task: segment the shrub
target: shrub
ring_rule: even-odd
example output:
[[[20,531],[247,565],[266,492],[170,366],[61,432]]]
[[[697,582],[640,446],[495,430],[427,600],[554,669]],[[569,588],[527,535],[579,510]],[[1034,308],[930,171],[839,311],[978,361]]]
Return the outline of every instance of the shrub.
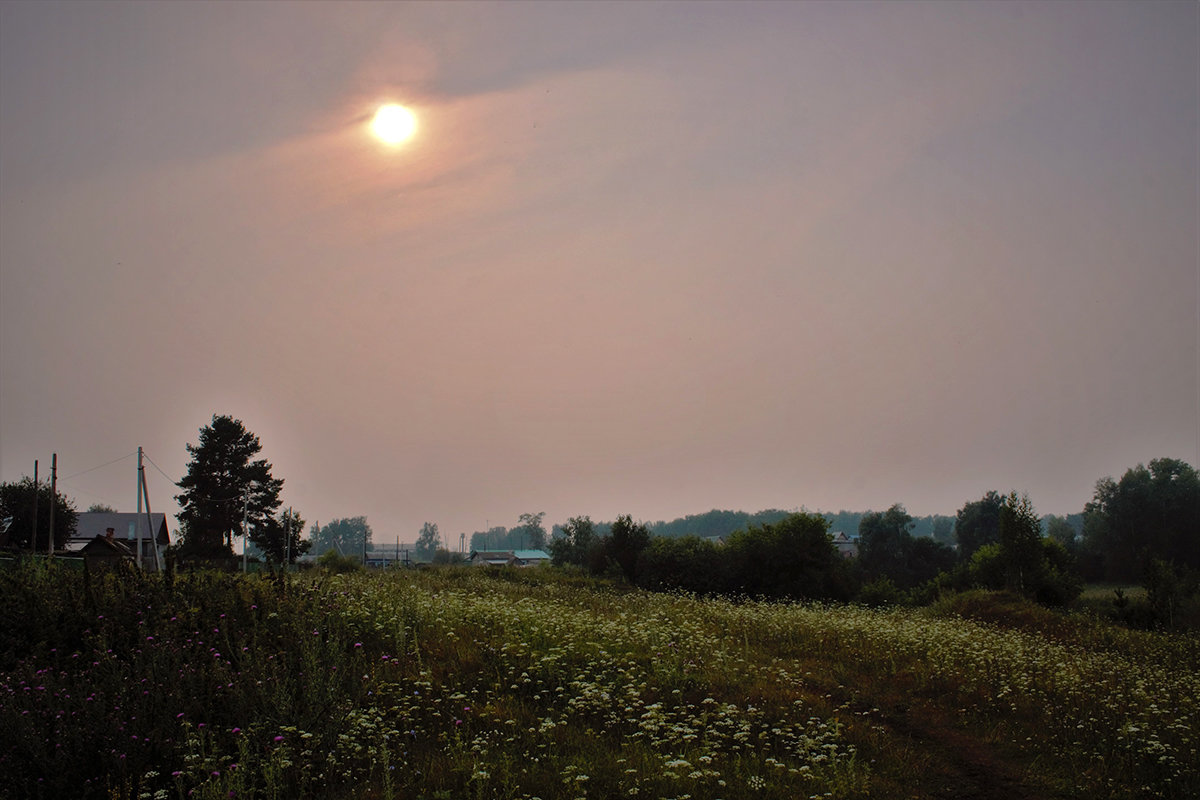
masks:
[[[906,599],[906,594],[897,587],[889,577],[882,577],[862,586],[856,599],[861,603],[872,607],[901,604]]]
[[[838,552],[827,532],[828,522],[821,516],[798,512],[777,523],[751,527],[747,530],[734,533],[726,546],[729,564],[731,589],[756,597],[782,599],[820,599],[849,600],[854,594],[854,583],[847,564]]]
[[[362,567],[357,557],[347,555],[345,556],[341,555],[335,550],[328,550],[318,558],[318,565],[328,572],[335,574],[340,574],[359,571]]]
[[[728,586],[724,557],[719,547],[711,542],[692,536],[672,539],[655,537],[641,554],[637,569],[637,586],[656,591],[681,590],[703,595],[719,594],[727,590]]]

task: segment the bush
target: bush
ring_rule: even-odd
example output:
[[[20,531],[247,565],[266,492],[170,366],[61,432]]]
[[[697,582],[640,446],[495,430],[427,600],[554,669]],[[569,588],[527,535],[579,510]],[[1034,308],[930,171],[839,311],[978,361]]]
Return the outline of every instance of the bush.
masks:
[[[655,591],[681,590],[703,595],[719,594],[727,590],[727,582],[724,557],[719,548],[709,541],[692,536],[673,539],[654,537],[639,558],[637,572],[637,586]]]
[[[1061,613],[1049,610],[1013,592],[976,589],[964,592],[945,595],[930,608],[936,616],[957,616],[1006,628],[1054,635],[1069,626]]]
[[[865,605],[874,607],[901,604],[906,600],[906,595],[889,577],[883,577],[862,586],[857,597],[859,602]]]
[[[334,574],[338,574],[354,572],[360,570],[362,567],[358,559],[353,556],[342,556],[335,550],[328,550],[318,558],[318,565],[329,572]]]
[[[727,545],[731,589],[751,596],[775,599],[816,599],[849,600],[855,593],[849,566],[838,552],[827,532],[828,522],[821,516],[798,512],[773,525],[752,526],[731,536]]]
[[[1165,630],[1196,627],[1198,583],[1198,573],[1185,569],[1177,569],[1174,565],[1159,559],[1153,559],[1148,563],[1143,579],[1151,626]]]
[[[1019,579],[1014,586],[1012,561],[1002,543],[993,543],[982,546],[973,555],[969,563],[955,572],[949,582],[958,589],[975,588],[998,590],[1008,590],[1048,607],[1065,607],[1078,597],[1083,588],[1082,579],[1071,569],[1071,557],[1059,542],[1049,539],[1041,539],[1035,557],[1018,573]]]

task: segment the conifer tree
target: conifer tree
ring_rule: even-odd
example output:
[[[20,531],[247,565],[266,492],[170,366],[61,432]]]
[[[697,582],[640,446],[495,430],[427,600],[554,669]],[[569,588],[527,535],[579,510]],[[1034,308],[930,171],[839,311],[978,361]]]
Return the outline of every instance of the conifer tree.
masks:
[[[185,475],[177,484],[183,492],[175,497],[181,508],[178,518],[182,528],[184,552],[209,556],[232,554],[232,539],[242,534],[243,517],[255,529],[267,530],[275,521],[274,516],[281,503],[279,496],[284,481],[271,476],[272,465],[264,459],[255,459],[261,450],[259,438],[245,428],[242,422],[229,416],[214,415],[211,424],[200,429],[199,444],[186,446],[192,457]]]

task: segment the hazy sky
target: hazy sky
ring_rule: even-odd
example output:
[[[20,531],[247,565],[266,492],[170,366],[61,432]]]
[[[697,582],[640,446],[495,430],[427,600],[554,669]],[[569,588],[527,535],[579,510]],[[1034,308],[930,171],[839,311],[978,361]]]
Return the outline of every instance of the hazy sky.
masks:
[[[234,415],[258,436],[290,503],[310,522],[366,514],[379,542],[412,541],[427,520],[451,539],[532,512],[655,521],[718,508],[881,509],[900,501],[914,514],[950,513],[990,489],[1027,491],[1041,513],[1079,512],[1099,479],[1163,455],[1199,463],[1200,239],[1200,6],[1194,3],[954,3],[37,3],[1,2],[0,7],[0,480],[16,480],[58,452],[60,486],[81,509],[96,501],[133,510],[138,445],[175,481],[213,413]],[[418,137],[397,149],[372,139],[366,125],[378,103],[407,103],[420,117]],[[173,514],[176,486],[150,468],[151,505]]]

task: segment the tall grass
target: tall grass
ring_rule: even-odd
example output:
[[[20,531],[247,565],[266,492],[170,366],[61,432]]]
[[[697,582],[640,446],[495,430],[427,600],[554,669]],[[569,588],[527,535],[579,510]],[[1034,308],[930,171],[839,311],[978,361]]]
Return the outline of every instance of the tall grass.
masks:
[[[0,797],[228,798],[647,797],[659,798],[870,797],[902,788],[911,797],[937,794],[920,765],[958,759],[943,741],[921,735],[911,708],[997,748],[1029,786],[1065,796],[1174,797],[1200,795],[1197,745],[1200,650],[1194,638],[1118,633],[1107,627],[1042,630],[1028,624],[1005,628],[966,606],[927,612],[724,601],[645,593],[545,570],[491,572],[467,569],[278,578],[201,573],[168,580],[134,574],[87,575],[41,563],[0,573]]]

